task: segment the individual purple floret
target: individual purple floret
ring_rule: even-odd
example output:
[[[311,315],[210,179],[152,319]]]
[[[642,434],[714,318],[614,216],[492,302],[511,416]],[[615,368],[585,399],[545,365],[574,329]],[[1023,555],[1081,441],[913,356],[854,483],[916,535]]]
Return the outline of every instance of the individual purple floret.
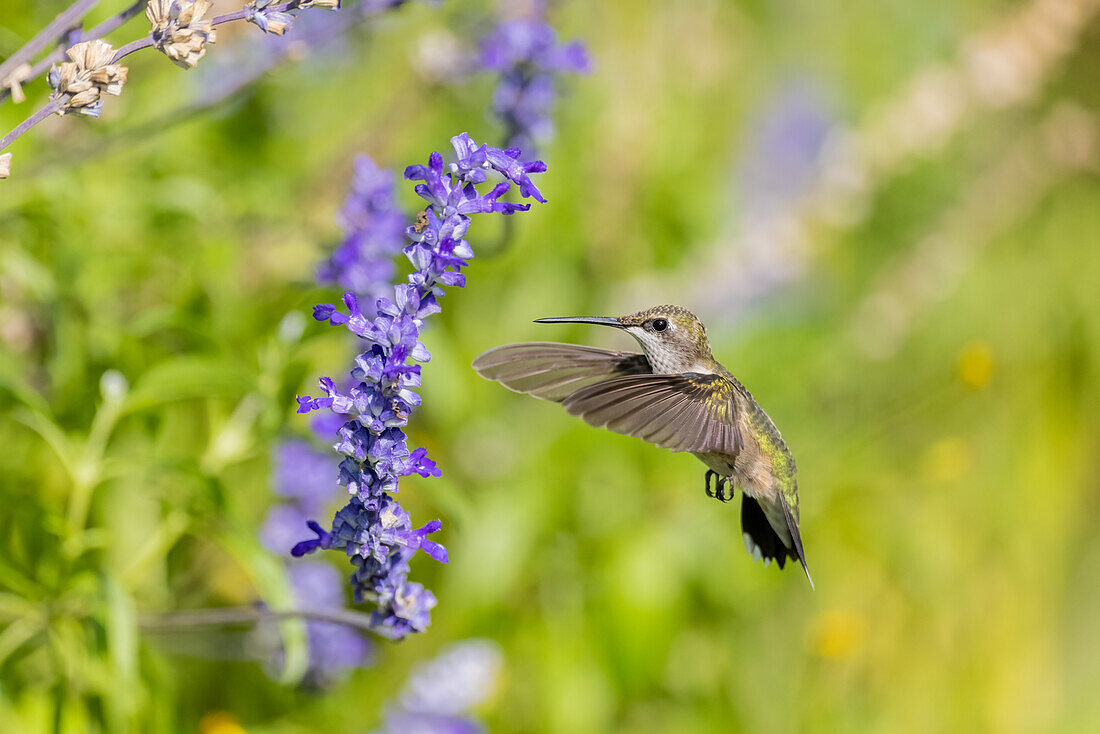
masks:
[[[481,42],[481,65],[486,69],[501,74],[500,82],[494,95],[493,108],[495,114],[505,125],[508,145],[522,150],[529,155],[535,153],[535,142],[548,140],[554,134],[551,113],[556,95],[554,75],[562,72],[587,73],[590,69],[590,62],[584,46],[578,41],[560,44],[555,30],[541,18],[506,20]],[[546,11],[541,7],[536,13],[542,16]]]
[[[375,734],[476,734],[484,729],[471,717],[469,711],[492,695],[502,664],[502,656],[498,646],[491,641],[474,639],[456,643],[443,650],[436,658],[415,667],[398,699],[387,709],[383,726]]]
[[[420,404],[420,364],[431,358],[420,338],[425,318],[441,310],[438,301],[447,286],[465,286],[462,270],[474,254],[465,237],[472,214],[493,212],[508,215],[530,207],[500,200],[514,182],[523,197],[545,200],[529,176],[546,170],[542,161],[521,161],[519,150],[477,145],[465,132],[451,139],[456,159],[446,167],[441,154],[433,152],[427,164],[407,167],[404,178],[420,181],[415,190],[428,204],[405,233],[410,242],[403,250],[414,269],[406,283],[392,287],[392,298],[379,298],[365,308],[353,292],[344,294],[344,311],[330,304],[314,307],[315,319],[343,326],[361,339],[366,349],[356,357],[349,386],[340,388],[331,378],[320,379],[321,397],[298,397],[299,413],[327,408],[344,419],[332,448],[341,455],[337,478],[351,496],[347,505],[338,511],[329,530],[312,521],[307,524],[315,537],[298,542],[291,551],[294,557],[329,548],[344,550],[355,567],[351,577],[355,600],[373,602],[372,618],[378,633],[397,639],[427,628],[436,599],[422,584],[408,581],[409,561],[418,550],[443,563],[448,559],[445,548],[427,537],[441,529],[439,520],[417,528],[392,495],[398,491],[400,478],[416,474],[427,478],[441,473],[422,448],[410,449],[403,429],[413,409]],[[478,189],[492,172],[506,179],[482,194]]]
[[[356,158],[350,191],[337,218],[344,232],[344,238],[329,260],[319,267],[317,280],[322,283],[335,283],[370,303],[385,294],[396,271],[394,258],[405,247],[404,231],[407,218],[394,201],[394,172],[379,168],[369,156],[361,155]]]

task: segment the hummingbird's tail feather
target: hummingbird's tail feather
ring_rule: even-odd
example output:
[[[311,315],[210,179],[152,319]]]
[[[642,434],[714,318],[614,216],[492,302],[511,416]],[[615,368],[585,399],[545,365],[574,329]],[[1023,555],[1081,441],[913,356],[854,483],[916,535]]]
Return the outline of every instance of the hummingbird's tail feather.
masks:
[[[789,506],[786,501],[780,500],[779,504],[781,505],[788,529],[793,543],[794,549],[807,577],[812,589],[814,588],[813,580],[808,568],[806,561],[801,537],[798,522],[794,517]]]
[[[783,568],[788,557],[797,558],[794,550],[787,545],[772,526],[758,500],[742,491],[742,513],[741,518],[743,534],[747,551],[753,556],[754,560],[776,561],[780,568]]]
[[[544,399],[559,402],[581,388],[616,376],[652,373],[644,354],[604,350],[580,345],[547,342],[511,344],[487,350],[474,360],[473,367],[482,377],[499,382],[509,389]]]
[[[757,560],[763,559],[766,564],[773,559],[783,569],[788,558],[799,561],[804,569],[812,587],[813,583],[807,568],[798,526],[785,502],[780,497],[773,500],[764,499],[763,503],[768,505],[769,513],[762,507],[762,502],[746,493],[742,492],[742,511],[741,520],[746,550]],[[781,523],[778,530],[769,518],[769,514],[776,515],[777,523]]]

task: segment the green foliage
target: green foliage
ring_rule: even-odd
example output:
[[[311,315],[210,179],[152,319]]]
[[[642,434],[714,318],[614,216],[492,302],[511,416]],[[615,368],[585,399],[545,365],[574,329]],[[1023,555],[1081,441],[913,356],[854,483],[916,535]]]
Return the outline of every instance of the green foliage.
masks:
[[[339,236],[334,221],[356,151],[400,170],[462,131],[492,141],[486,79],[470,80],[462,92],[422,79],[411,62],[423,34],[473,26],[468,5],[406,7],[345,47],[284,66],[225,106],[152,132],[134,126],[186,101],[203,65],[236,41],[227,31],[195,72],[183,73],[152,52],[131,57],[129,86],[98,120],[51,120],[16,144],[12,178],[0,184],[0,732],[195,731],[227,712],[249,732],[368,731],[411,665],[454,639],[486,635],[505,648],[505,680],[485,712],[492,732],[1090,731],[1100,729],[1100,550],[1097,448],[1100,444],[1100,214],[1095,166],[1062,170],[1041,186],[1026,176],[995,176],[979,198],[996,216],[982,231],[964,230],[956,245],[972,255],[920,300],[895,347],[875,357],[860,347],[861,308],[919,249],[1021,141],[1031,140],[1062,101],[1096,113],[1099,48],[1087,42],[1053,68],[1033,99],[974,110],[947,140],[876,180],[861,217],[813,226],[800,277],[746,309],[717,306],[730,283],[700,278],[744,257],[731,234],[745,213],[729,181],[755,111],[793,68],[820,85],[841,121],[857,127],[930,64],[955,62],[963,38],[1021,7],[1009,2],[724,3],[615,3],[562,3],[553,16],[564,37],[582,36],[594,51],[595,74],[569,83],[540,186],[551,202],[524,215],[507,246],[479,230],[467,289],[452,293],[425,339],[433,354],[410,434],[443,468],[443,478],[409,481],[400,497],[416,518],[442,517],[451,563],[413,565],[440,600],[430,632],[400,645],[380,644],[376,663],[324,692],[298,685],[307,652],[301,624],[284,624],[287,664],[272,678],[252,657],[243,630],[151,631],[141,621],[162,611],[289,601],[281,560],[260,547],[256,531],[272,501],[269,455],[277,438],[307,429],[292,399],[348,362],[346,335],[309,321],[300,337],[283,322],[339,295],[313,286],[313,267]],[[662,302],[681,302],[707,320],[716,354],[766,407],[798,459],[803,536],[817,591],[797,571],[765,569],[744,554],[737,511],[704,497],[702,464],[583,424],[556,408],[479,381],[468,365],[482,349],[511,341],[557,339],[630,347],[619,335],[530,324],[533,317],[622,313]],[[4,7],[0,47],[6,54],[55,11],[35,3]],[[14,127],[41,90],[24,106],[0,106],[0,128]]]

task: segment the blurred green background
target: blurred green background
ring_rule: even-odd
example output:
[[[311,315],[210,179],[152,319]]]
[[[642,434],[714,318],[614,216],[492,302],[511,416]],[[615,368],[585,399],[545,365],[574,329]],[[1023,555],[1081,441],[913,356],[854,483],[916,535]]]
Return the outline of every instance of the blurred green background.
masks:
[[[558,2],[550,17],[564,39],[582,38],[594,57],[594,73],[565,80],[540,186],[550,202],[518,217],[510,242],[497,221],[474,222],[468,288],[450,292],[424,338],[433,355],[410,433],[443,468],[441,479],[408,479],[400,498],[419,522],[441,517],[449,564],[418,557],[413,573],[440,597],[430,631],[399,644],[379,642],[375,661],[326,690],[283,683],[233,648],[230,630],[142,633],[140,617],[169,610],[287,600],[282,560],[260,547],[256,532],[272,502],[270,457],[277,439],[308,432],[292,398],[348,368],[348,334],[309,320],[300,338],[280,323],[340,295],[313,284],[314,267],[340,238],[335,220],[357,152],[401,171],[464,130],[483,143],[503,134],[487,113],[494,77],[447,78],[448,53],[488,32],[495,5],[454,1],[437,8],[414,3],[321,50],[302,52],[226,102],[198,114],[178,113],[218,80],[213,64],[258,35],[253,27],[225,27],[199,68],[185,73],[149,50],[128,58],[129,83],[98,120],[53,118],[14,145],[13,175],[0,189],[0,731],[368,732],[411,667],[454,640],[486,636],[502,645],[505,668],[496,693],[480,712],[491,732],[1077,732],[1100,731],[1100,181],[1100,24],[1095,0]],[[816,592],[798,571],[754,565],[742,546],[738,509],[704,497],[702,464],[586,425],[559,409],[479,380],[468,365],[481,350],[507,342],[550,338],[632,349],[624,335],[530,324],[538,316],[619,314],[670,301],[694,309],[708,325],[717,357],[740,377],[778,424],[799,463],[803,535]],[[0,53],[12,53],[65,4],[0,2]],[[45,98],[39,81],[24,104],[0,106],[0,127],[8,131]],[[140,18],[113,34],[116,45],[145,32]]]

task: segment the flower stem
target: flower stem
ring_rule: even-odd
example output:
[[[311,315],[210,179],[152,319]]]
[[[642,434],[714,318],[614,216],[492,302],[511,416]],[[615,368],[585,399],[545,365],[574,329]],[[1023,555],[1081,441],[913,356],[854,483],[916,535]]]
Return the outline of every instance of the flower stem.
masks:
[[[52,99],[47,105],[29,117],[15,129],[0,139],[0,152],[28,130],[44,120],[57,109]],[[116,63],[123,58],[139,50],[153,46],[153,41],[150,35],[121,46],[112,59],[111,63]],[[216,25],[246,18],[248,13],[246,8],[214,17],[211,22]],[[300,0],[292,1],[268,6],[268,12],[280,12],[297,8],[300,4]],[[28,56],[45,46],[49,41],[43,42],[38,39],[46,33],[45,29],[22,49],[17,54],[35,45],[34,49],[28,52]],[[71,6],[64,16],[80,6],[82,10],[80,17],[99,0],[83,0]],[[136,3],[117,17],[119,25],[134,12],[140,4]],[[108,25],[109,21],[96,27],[95,31]],[[62,15],[46,29],[57,25]],[[8,62],[4,62],[0,69],[6,69]],[[110,30],[116,26],[106,28]]]
[[[99,39],[122,25],[131,18],[141,12],[146,5],[147,0],[138,0],[129,7],[117,14],[105,20],[87,32],[80,34],[79,40],[86,41]],[[35,79],[47,70],[54,63],[62,59],[69,45],[66,41],[66,37],[62,36],[58,41],[58,46],[52,51],[32,66],[29,74],[21,81],[25,84]],[[0,104],[12,94],[10,88],[5,88],[0,91]]]
[[[110,63],[114,64],[123,58],[139,50],[153,46],[153,41],[151,37],[147,36],[146,37],[132,41],[119,48]]]
[[[344,609],[303,609],[273,610],[262,607],[242,606],[219,608],[197,609],[151,615],[141,619],[139,623],[142,628],[151,631],[170,630],[195,627],[254,624],[267,620],[277,620],[293,618],[332,623],[369,631],[375,631],[370,614]]]
[[[152,46],[154,42],[150,36],[130,42],[119,48],[111,62],[116,63],[125,57],[139,50]],[[246,9],[235,11],[211,18],[211,25],[215,26],[225,23],[246,18],[248,14]],[[300,0],[293,1],[267,7],[270,12],[281,12],[297,6]]]
[[[60,14],[40,32],[3,62],[0,66],[0,81],[4,80],[11,71],[30,60],[34,55],[71,30],[100,0],[79,0]]]
[[[131,18],[143,10],[147,4],[147,0],[138,0],[130,6],[116,15],[103,21],[98,25],[92,28],[88,33],[84,35],[82,40],[93,40],[101,37],[114,30],[122,25]]]
[[[56,111],[56,103],[51,99],[48,103],[31,115],[14,129],[2,138],[0,138],[0,151],[5,149],[27,131],[44,120]]]

